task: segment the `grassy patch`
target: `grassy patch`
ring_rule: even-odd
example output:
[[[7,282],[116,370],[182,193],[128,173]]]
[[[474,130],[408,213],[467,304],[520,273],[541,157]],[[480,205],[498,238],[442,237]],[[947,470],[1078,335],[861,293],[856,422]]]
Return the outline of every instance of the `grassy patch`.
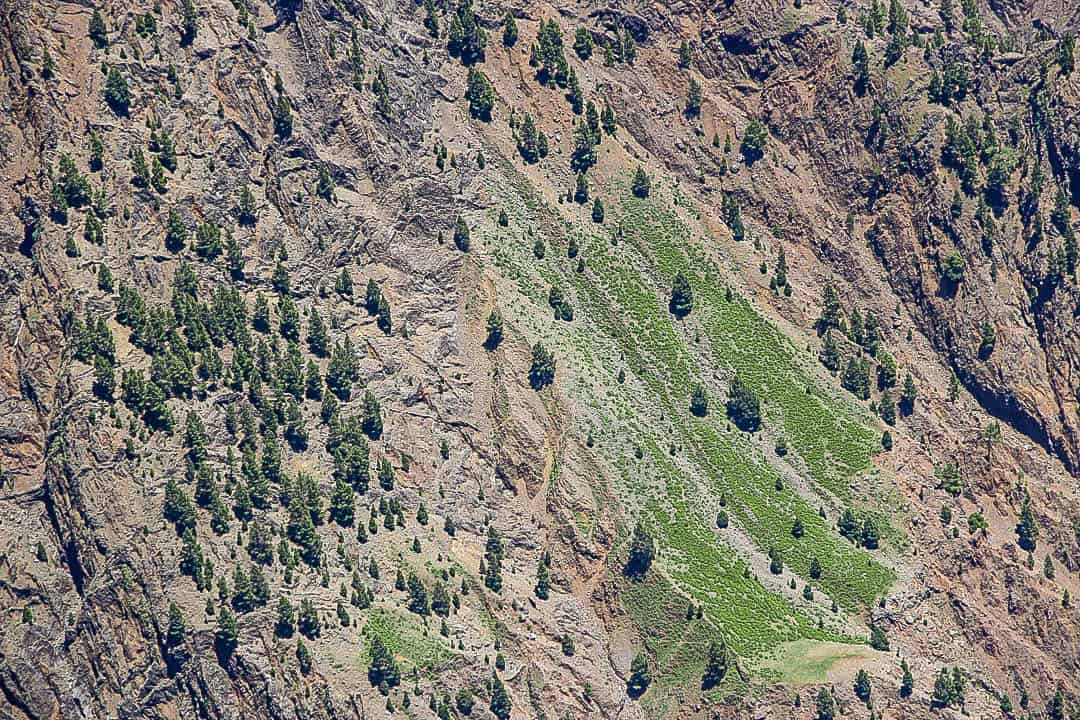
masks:
[[[438,630],[434,627],[426,629],[421,621],[415,616],[379,608],[371,611],[363,630],[365,643],[361,653],[365,666],[370,662],[370,653],[368,637],[376,636],[401,660],[423,672],[441,667],[453,657],[454,653],[438,634]]]
[[[783,482],[777,490],[778,470],[747,436],[729,427],[723,415],[723,388],[734,369],[763,397],[766,424],[781,431],[788,441],[794,468],[805,469],[809,483],[847,503],[852,477],[868,468],[877,435],[867,424],[867,412],[820,389],[789,341],[742,299],[726,300],[719,274],[681,220],[654,200],[624,199],[617,225],[569,224],[543,202],[519,176],[518,183],[487,188],[510,217],[509,228],[498,227],[491,218],[478,230],[486,255],[502,277],[499,303],[517,331],[557,350],[559,390],[574,401],[579,434],[593,433],[597,455],[617,474],[617,495],[630,516],[642,518],[657,537],[668,600],[652,597],[659,591],[646,587],[630,588],[626,601],[643,628],[671,614],[674,601],[684,624],[654,639],[656,656],[675,683],[688,682],[699,670],[704,647],[663,639],[685,634],[685,608],[690,599],[704,607],[707,619],[740,656],[764,656],[785,643],[800,639],[841,640],[835,632],[819,628],[814,615],[833,617],[818,606],[804,608],[769,590],[747,568],[742,555],[712,525],[723,494],[730,517],[761,551],[775,546],[784,554],[786,580],[794,570],[806,582],[811,558],[817,557],[825,568],[821,579],[812,583],[846,609],[855,610],[879,597],[893,581],[893,573],[870,555],[840,538],[796,489]],[[682,269],[694,285],[695,310],[686,322],[674,321],[666,306],[671,277]],[[712,411],[708,418],[695,418],[687,411],[690,388],[699,381],[711,389]],[[550,286],[558,285],[574,307],[575,319],[569,323],[554,319],[546,301]],[[587,265],[582,273],[566,251],[572,237]],[[804,522],[806,534],[798,540],[789,531],[796,515]],[[545,257],[537,258],[532,249],[537,236],[545,238]]]
[[[875,660],[876,653],[869,646],[806,640],[800,640],[782,645],[774,655],[765,659],[760,665],[761,672],[780,682],[795,686],[824,683],[833,678],[832,673],[846,665],[869,663]]]

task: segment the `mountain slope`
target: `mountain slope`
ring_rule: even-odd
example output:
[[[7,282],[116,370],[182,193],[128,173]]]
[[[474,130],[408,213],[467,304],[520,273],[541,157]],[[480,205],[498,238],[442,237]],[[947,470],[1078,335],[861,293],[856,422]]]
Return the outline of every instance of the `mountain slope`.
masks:
[[[19,0],[3,13],[3,406],[0,470],[0,589],[6,610],[0,653],[0,717],[452,717],[741,717],[749,713],[813,718],[834,703],[857,713],[856,671],[866,671],[876,709],[894,717],[932,716],[939,704],[987,717],[1009,704],[1051,714],[1075,699],[1077,567],[1075,261],[1077,74],[1066,72],[1076,14],[1050,4],[949,7],[765,3],[477,7],[348,2],[77,4]]]

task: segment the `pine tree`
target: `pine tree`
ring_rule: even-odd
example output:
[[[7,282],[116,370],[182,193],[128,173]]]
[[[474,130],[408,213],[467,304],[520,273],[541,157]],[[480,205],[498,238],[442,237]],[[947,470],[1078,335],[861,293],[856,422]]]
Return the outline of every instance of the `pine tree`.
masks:
[[[691,393],[690,404],[690,410],[695,416],[702,417],[708,415],[708,398],[705,389],[701,384],[696,384]]]
[[[493,86],[483,72],[474,67],[470,67],[468,71],[466,92],[465,96],[469,106],[470,115],[474,118],[489,122],[492,117],[491,113],[495,102],[495,95]]]
[[[313,603],[310,599],[306,598],[301,601],[298,617],[297,627],[301,634],[311,640],[321,636],[322,624],[318,612],[315,608]]]
[[[335,485],[330,502],[330,517],[339,525],[346,527],[352,526],[354,519],[354,490],[345,477],[338,475],[335,481]]]
[[[606,135],[610,136],[614,136],[616,132],[616,118],[614,110],[610,106],[605,103],[605,107],[601,112],[601,125]]]
[[[488,350],[495,350],[501,342],[503,337],[503,319],[499,310],[496,308],[491,311],[488,317],[486,325],[487,333],[484,345]]]
[[[913,691],[914,680],[910,668],[905,658],[901,663],[902,675],[899,694],[903,698],[910,697]]]
[[[293,131],[293,121],[291,104],[288,99],[283,93],[279,93],[272,110],[274,129],[275,134],[282,140],[288,139],[291,135]]]
[[[368,680],[374,688],[384,683],[388,686],[395,687],[400,684],[400,671],[391,651],[385,646],[379,635],[372,637],[370,652],[371,658],[368,673]]]
[[[857,697],[865,703],[869,704],[872,688],[869,675],[865,669],[860,669],[857,673],[854,685],[854,692]]]
[[[651,682],[648,660],[645,655],[639,652],[635,655],[630,667],[630,675],[627,681],[627,694],[632,698],[637,698],[644,694]]]
[[[917,396],[917,390],[911,373],[907,373],[905,377],[903,388],[900,397],[899,407],[903,415],[907,416],[912,414]]]
[[[181,45],[187,45],[191,43],[196,36],[198,27],[198,10],[195,4],[194,0],[183,0],[181,8],[181,28],[180,39]]]
[[[836,702],[829,690],[823,687],[819,691],[816,698],[816,720],[834,720],[836,713]]]
[[[740,207],[735,197],[732,193],[725,192],[722,199],[722,212],[725,222],[732,234],[733,240],[740,243],[745,237],[745,227],[741,218],[741,212]]]
[[[629,577],[639,579],[643,578],[652,564],[655,554],[654,539],[640,522],[635,525],[633,532],[629,556],[624,568],[624,573]]]
[[[178,605],[174,602],[170,602],[168,610],[168,623],[166,627],[166,645],[171,648],[175,647],[183,643],[186,637],[186,623],[182,613]]]
[[[761,427],[761,415],[760,402],[757,396],[749,386],[744,383],[740,376],[736,375],[733,379],[729,388],[729,397],[726,408],[728,416],[737,427],[745,432],[756,432]]]
[[[456,247],[463,252],[468,252],[471,246],[471,234],[468,225],[463,217],[459,215],[455,221],[453,239]]]
[[[550,573],[547,565],[542,558],[537,567],[537,576],[536,583],[534,587],[534,592],[537,598],[544,600],[550,599]]]
[[[845,508],[838,523],[838,530],[840,535],[852,542],[858,542],[859,538],[860,527],[856,517],[851,508]]]
[[[678,318],[682,318],[688,315],[693,309],[693,292],[688,280],[680,270],[676,274],[673,280],[672,289],[669,304],[669,311]]]
[[[279,637],[285,638],[292,637],[295,631],[295,610],[289,601],[285,596],[281,596],[278,601],[277,608],[277,612],[274,633]]]
[[[127,116],[131,100],[131,94],[126,80],[117,68],[114,66],[109,68],[104,89],[104,98],[106,103],[117,116]]]
[[[586,172],[596,163],[597,159],[593,137],[586,121],[582,120],[576,125],[573,136],[574,146],[570,161],[570,167],[576,173]]]
[[[636,169],[632,181],[631,188],[634,195],[639,198],[644,199],[650,196],[651,188],[651,180],[640,165]]]
[[[726,644],[721,640],[709,642],[706,664],[701,683],[703,690],[708,690],[720,684],[726,674],[728,667]]]
[[[556,370],[556,361],[554,356],[538,341],[532,348],[532,359],[529,372],[529,379],[531,387],[535,390],[540,390],[553,382]]]
[[[680,44],[678,55],[678,65],[680,69],[689,69],[692,63],[692,56],[690,47],[687,41],[683,39]]]
[[[740,147],[740,151],[743,155],[748,165],[761,158],[764,154],[769,134],[767,127],[759,119],[755,118],[748,125],[744,133],[743,139]]]
[[[854,86],[855,90],[858,95],[864,95],[869,83],[869,55],[866,46],[861,39],[856,44],[852,54],[852,63],[854,79]]]
[[[215,647],[220,657],[223,661],[228,659],[237,647],[238,641],[238,628],[235,615],[227,608],[222,608],[217,619],[217,628],[215,632]]]
[[[519,34],[515,18],[509,9],[504,16],[503,42],[504,46],[508,48],[513,47],[517,42]]]
[[[319,357],[327,357],[329,341],[326,328],[317,309],[312,308],[309,319],[307,341],[310,349],[313,354]]]
[[[104,48],[108,45],[106,22],[99,8],[95,8],[90,19],[88,27],[88,35],[97,48]]]
[[[1018,537],[1018,545],[1024,550],[1028,552],[1033,552],[1036,550],[1039,533],[1039,529],[1031,505],[1029,497],[1025,497],[1016,529],[1016,533]]]
[[[182,218],[177,210],[174,208],[169,211],[166,229],[165,242],[165,246],[170,252],[179,253],[184,247],[188,238],[188,230]]]
[[[840,353],[834,336],[831,329],[825,331],[825,335],[820,356],[820,360],[825,367],[834,373],[839,369],[841,361]]]
[[[685,110],[685,114],[690,118],[696,118],[700,116],[702,104],[702,89],[700,84],[695,78],[691,77],[688,84],[687,96]]]
[[[491,684],[492,684],[491,699],[489,707],[490,711],[500,720],[507,720],[510,718],[512,706],[510,698],[503,683],[496,673],[493,672]]]

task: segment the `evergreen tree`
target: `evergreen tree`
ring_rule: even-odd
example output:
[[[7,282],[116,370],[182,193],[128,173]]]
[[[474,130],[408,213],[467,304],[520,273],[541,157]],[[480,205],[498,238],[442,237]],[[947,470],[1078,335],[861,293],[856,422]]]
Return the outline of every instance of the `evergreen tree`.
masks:
[[[309,318],[307,341],[310,349],[313,354],[319,357],[327,357],[329,341],[326,328],[317,309],[312,308]]]
[[[341,272],[335,280],[335,292],[341,296],[347,298],[352,298],[354,291],[354,285],[352,277],[347,268],[342,268]]]
[[[104,99],[106,103],[117,116],[127,116],[131,100],[131,94],[127,82],[116,66],[111,66],[108,71],[104,88]]]
[[[1061,686],[1059,683],[1053,696],[1047,705],[1046,712],[1046,716],[1047,720],[1066,720],[1067,715],[1066,702],[1064,694]]]
[[[740,376],[736,375],[732,380],[729,390],[729,397],[726,408],[728,416],[736,426],[745,432],[756,432],[761,427],[761,417],[760,402],[757,396],[750,387],[743,382]]]
[[[692,414],[699,417],[705,417],[708,413],[708,398],[703,386],[697,383],[691,392],[690,407]]]
[[[104,48],[108,45],[106,22],[99,8],[95,7],[88,25],[88,34],[94,45],[98,48]]]
[[[228,608],[222,608],[218,616],[218,624],[215,634],[215,647],[220,657],[225,661],[229,658],[237,646],[238,642],[238,628],[236,618]]]
[[[585,27],[579,26],[575,32],[575,40],[573,46],[574,51],[582,61],[586,61],[591,58],[594,46],[591,34]]]
[[[726,645],[721,641],[711,641],[709,644],[705,668],[702,679],[702,690],[708,690],[720,684],[726,674],[728,666]]]
[[[491,682],[492,686],[491,697],[489,708],[492,713],[500,720],[509,720],[512,706],[510,698],[503,683],[496,673],[493,673]]]
[[[292,637],[295,631],[295,611],[289,600],[284,596],[280,596],[277,606],[277,613],[275,625],[275,635],[284,638]]]
[[[695,78],[691,77],[688,84],[687,96],[685,110],[686,116],[690,118],[696,118],[700,116],[702,103],[702,89],[700,84]]]
[[[831,329],[825,331],[825,335],[820,356],[820,360],[825,367],[834,373],[839,369],[841,361],[840,353],[834,336]]]
[[[649,197],[651,190],[651,180],[640,165],[636,169],[632,181],[631,188],[634,195],[639,198],[643,199]]]
[[[722,199],[722,211],[724,220],[729,229],[732,233],[733,240],[740,243],[745,237],[745,227],[741,218],[741,211],[738,202],[732,193],[725,192]]]
[[[879,415],[886,424],[892,426],[896,424],[896,405],[891,392],[884,392],[879,402]]]
[[[682,318],[689,314],[693,308],[693,292],[688,280],[680,270],[676,274],[673,281],[671,294],[669,302],[669,311],[678,318]]]
[[[480,26],[472,7],[471,0],[462,0],[451,17],[448,32],[448,50],[451,56],[459,58],[464,65],[469,66],[484,60],[487,38],[486,33]]]
[[[605,134],[609,136],[614,136],[616,132],[616,118],[614,110],[610,106],[605,103],[605,107],[601,112],[600,121]]]
[[[331,496],[330,505],[330,516],[339,526],[348,527],[352,525],[354,518],[354,502],[353,497],[354,491],[353,486],[349,484],[346,477],[339,475],[336,477],[334,490]]]
[[[589,187],[587,177],[585,173],[578,173],[576,177],[576,183],[574,195],[574,200],[579,204],[584,204],[588,202],[589,198]]]
[[[1024,550],[1028,552],[1034,552],[1036,548],[1039,534],[1039,529],[1032,509],[1029,497],[1025,497],[1019,517],[1018,523],[1016,527],[1016,532],[1018,539],[1018,545]]]
[[[297,626],[301,634],[311,640],[321,636],[321,630],[322,624],[317,611],[310,599],[306,598],[301,601],[298,619]]]
[[[692,56],[690,47],[687,41],[683,39],[680,44],[678,55],[678,65],[680,69],[689,69],[692,63]]]
[[[509,9],[504,16],[503,31],[503,43],[505,47],[509,48],[514,46],[517,42],[519,34],[515,18]]]
[[[829,690],[823,687],[819,691],[816,698],[816,720],[834,720],[836,715],[836,702]]]
[[[635,525],[633,532],[629,557],[624,567],[624,573],[631,578],[639,579],[643,578],[651,566],[655,553],[654,541],[652,537],[640,522]]]
[[[537,36],[537,41],[533,48],[532,54],[535,59],[535,65],[540,67],[536,77],[544,84],[550,84],[555,82],[558,69],[567,65],[563,52],[563,39],[558,23],[554,20],[547,21],[541,20]]]
[[[194,0],[183,0],[181,7],[181,24],[180,41],[181,45],[190,45],[196,36],[198,27],[198,10],[195,4]]]
[[[577,125],[574,132],[574,147],[570,162],[571,169],[576,173],[583,173],[588,171],[597,161],[595,146],[591,132],[586,121],[582,120]]]
[[[1056,53],[1056,58],[1060,68],[1061,74],[1067,78],[1071,75],[1075,67],[1075,36],[1073,32],[1066,32],[1058,42]]]
[[[748,165],[763,157],[769,135],[768,130],[764,124],[759,119],[755,118],[748,125],[744,134],[740,149]]]
[[[426,616],[431,614],[431,608],[428,593],[424,584],[415,573],[410,572],[407,582],[408,594],[407,608],[412,612],[422,616]]]
[[[904,383],[900,397],[899,406],[901,413],[906,416],[912,415],[917,395],[916,387],[911,373],[907,373],[905,377]]]
[[[913,691],[914,680],[910,668],[905,658],[901,663],[902,677],[899,694],[903,698],[910,697]]]
[[[531,387],[535,390],[540,390],[553,382],[556,370],[556,361],[554,356],[538,341],[533,347],[531,364],[529,372],[529,380]]]
[[[494,106],[495,98],[494,88],[484,73],[474,67],[470,67],[468,71],[467,86],[465,97],[469,104],[469,110],[472,117],[486,122],[491,120],[491,113]]]
[[[869,704],[872,688],[869,675],[865,669],[860,669],[857,673],[854,685],[854,692],[857,697],[865,703]]]
[[[302,639],[298,638],[295,654],[297,659],[299,669],[302,675],[306,676],[310,674],[313,668],[313,658],[310,651],[304,643]]]
[[[542,558],[537,567],[537,577],[534,592],[537,598],[544,600],[549,599],[550,593],[550,579],[549,568]]]
[[[860,526],[854,513],[851,508],[845,508],[838,523],[838,530],[840,535],[845,538],[854,543],[859,541]]]
[[[188,238],[188,230],[179,213],[174,207],[169,213],[166,227],[165,246],[170,252],[177,253],[183,250]]]
[[[279,92],[272,110],[272,114],[275,134],[281,139],[285,140],[289,138],[293,131],[293,122],[291,104],[288,99],[284,94]]]
[[[170,602],[168,609],[168,620],[165,637],[167,646],[173,648],[183,643],[186,637],[186,623],[182,613],[178,605],[174,602]]]
[[[368,673],[368,680],[374,688],[384,683],[388,686],[395,687],[400,684],[400,671],[391,651],[386,647],[378,635],[374,635],[371,641],[370,654],[371,658]]]
[[[491,311],[488,317],[486,326],[487,334],[484,345],[488,350],[494,350],[501,343],[503,336],[503,319],[499,310],[496,308]]]
[[[651,682],[648,660],[645,655],[639,652],[635,655],[630,667],[630,675],[627,681],[627,694],[632,698],[637,698],[644,694]]]

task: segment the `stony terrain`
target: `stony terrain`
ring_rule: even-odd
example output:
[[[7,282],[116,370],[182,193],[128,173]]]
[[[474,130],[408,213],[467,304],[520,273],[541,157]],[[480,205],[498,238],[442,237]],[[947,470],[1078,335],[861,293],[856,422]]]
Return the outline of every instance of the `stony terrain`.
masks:
[[[1080,717],[1080,345],[1076,231],[1080,231],[1080,73],[1071,68],[1080,4],[1043,0],[836,2],[832,0],[526,5],[304,0],[172,0],[157,3],[7,0],[0,8],[0,718],[595,718]],[[738,398],[760,401],[760,421],[748,422]]]

